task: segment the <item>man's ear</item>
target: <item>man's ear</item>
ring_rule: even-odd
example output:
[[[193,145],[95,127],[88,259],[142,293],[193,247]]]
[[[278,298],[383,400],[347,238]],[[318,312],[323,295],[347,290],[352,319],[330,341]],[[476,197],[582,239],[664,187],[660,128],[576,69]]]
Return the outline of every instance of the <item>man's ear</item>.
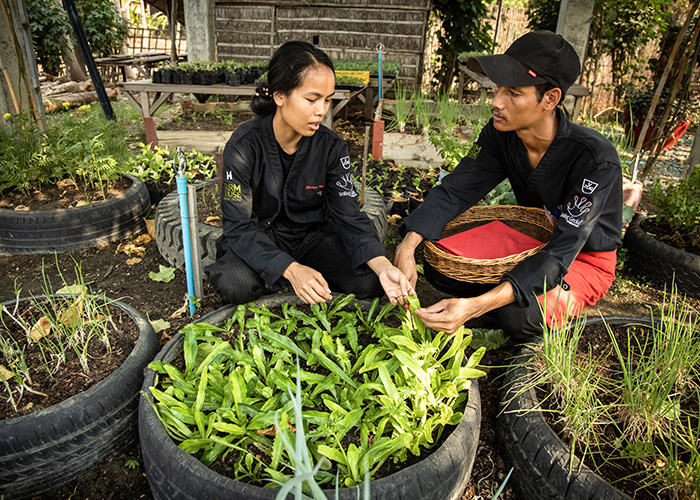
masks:
[[[543,99],[545,106],[547,110],[553,110],[559,103],[562,97],[562,92],[560,88],[556,87],[549,90],[544,94]]]

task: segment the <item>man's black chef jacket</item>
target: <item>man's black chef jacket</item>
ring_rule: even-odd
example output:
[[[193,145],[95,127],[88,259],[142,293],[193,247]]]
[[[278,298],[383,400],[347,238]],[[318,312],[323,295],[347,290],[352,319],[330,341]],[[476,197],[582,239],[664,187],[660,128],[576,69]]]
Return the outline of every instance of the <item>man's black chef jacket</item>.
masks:
[[[223,229],[223,239],[233,252],[257,272],[268,286],[278,280],[284,271],[294,260],[291,256],[280,250],[266,233],[282,208],[286,207],[287,219],[302,224],[325,223],[324,229],[340,233],[354,268],[377,256],[385,256],[385,250],[366,214],[360,211],[353,183],[352,167],[346,143],[335,133],[322,125],[313,136],[301,138],[289,175],[285,179],[272,126],[273,114],[252,119],[240,125],[232,135],[224,149],[223,183],[221,197]]]
[[[612,143],[596,131],[571,123],[559,109],[556,109],[560,124],[556,137],[535,169],[531,168],[525,146],[515,132],[500,132],[495,129],[492,120],[485,126],[467,155],[450,175],[446,176],[440,185],[432,189],[423,204],[407,218],[399,229],[401,235],[413,230],[431,241],[439,239],[446,224],[479,201],[505,178],[509,178],[519,206],[543,207],[559,220],[549,243],[538,252],[520,263],[502,278],[513,284],[517,304],[527,306],[532,298],[544,292],[545,278],[548,290],[559,284],[579,252],[612,251],[620,247],[622,218],[622,181],[619,157]]]

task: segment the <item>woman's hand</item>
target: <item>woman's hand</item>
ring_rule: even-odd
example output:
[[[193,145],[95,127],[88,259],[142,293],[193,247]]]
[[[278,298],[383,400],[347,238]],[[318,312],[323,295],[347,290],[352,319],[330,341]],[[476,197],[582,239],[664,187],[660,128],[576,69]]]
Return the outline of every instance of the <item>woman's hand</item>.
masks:
[[[311,268],[298,263],[293,261],[281,275],[291,283],[295,293],[302,301],[308,304],[322,303],[332,298],[330,289],[322,274]]]
[[[412,232],[407,233],[403,241],[397,248],[395,253],[394,264],[407,278],[412,288],[415,289],[418,277],[415,258],[415,250],[422,241],[423,239],[422,235],[411,231]]]
[[[376,257],[366,262],[369,266],[377,275],[384,290],[392,305],[398,305],[396,304],[407,305],[406,295],[416,296],[414,289],[404,274],[385,257]]]

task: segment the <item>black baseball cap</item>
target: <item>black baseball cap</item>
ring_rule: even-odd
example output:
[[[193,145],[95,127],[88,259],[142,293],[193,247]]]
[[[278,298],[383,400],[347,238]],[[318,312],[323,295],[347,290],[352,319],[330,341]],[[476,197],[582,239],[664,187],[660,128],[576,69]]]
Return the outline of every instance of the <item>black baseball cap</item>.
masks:
[[[563,96],[580,75],[580,61],[573,47],[561,35],[545,30],[537,30],[526,34],[514,41],[504,54],[470,57],[467,62],[467,66],[470,70],[487,75],[497,86],[516,87],[536,85],[548,82],[561,90]]]

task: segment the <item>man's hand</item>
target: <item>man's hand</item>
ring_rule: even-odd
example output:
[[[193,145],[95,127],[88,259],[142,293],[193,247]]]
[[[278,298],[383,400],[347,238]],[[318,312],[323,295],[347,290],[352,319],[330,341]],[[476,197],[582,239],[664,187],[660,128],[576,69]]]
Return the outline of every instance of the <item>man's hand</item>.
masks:
[[[424,322],[427,327],[437,331],[444,331],[445,333],[452,334],[469,319],[479,316],[474,310],[473,304],[469,303],[475,299],[449,298],[451,299],[445,299],[431,306],[421,308],[415,311],[419,318]]]
[[[414,288],[408,281],[404,274],[396,267],[391,264],[389,260],[384,257],[375,257],[367,262],[368,266],[378,275],[381,284],[392,305],[400,304],[405,306],[407,303],[406,295],[416,296]]]
[[[308,304],[322,303],[332,298],[330,289],[322,274],[311,268],[298,263],[293,261],[281,275],[291,283],[295,293],[302,301]]]
[[[478,317],[490,311],[514,302],[515,300],[512,283],[505,281],[494,288],[479,296],[470,298],[457,298],[445,299],[431,306],[418,309],[416,313],[426,326],[436,331],[443,331],[449,334],[453,333],[468,320]]]
[[[415,250],[422,241],[424,236],[410,230],[406,235],[401,244],[397,247],[394,260],[394,265],[405,275],[413,289],[415,289],[418,277],[415,259]]]

